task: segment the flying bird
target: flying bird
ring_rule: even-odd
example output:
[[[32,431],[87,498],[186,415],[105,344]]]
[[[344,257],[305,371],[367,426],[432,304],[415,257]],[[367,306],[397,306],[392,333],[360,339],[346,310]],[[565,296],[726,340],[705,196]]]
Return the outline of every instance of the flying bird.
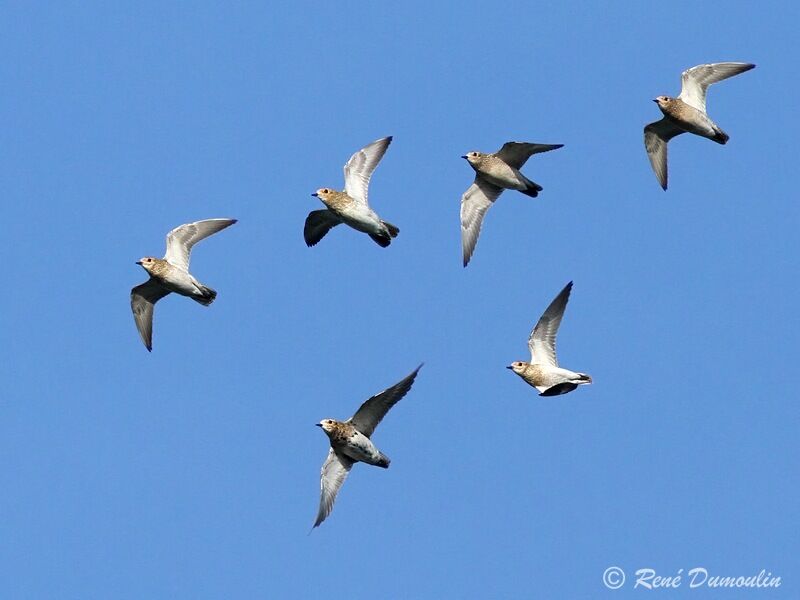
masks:
[[[556,336],[574,283],[569,282],[547,308],[533,329],[529,337],[528,344],[531,355],[530,363],[520,361],[514,362],[507,368],[512,370],[527,383],[537,389],[541,396],[552,396],[564,394],[572,391],[580,385],[592,383],[592,377],[586,374],[575,372],[559,367],[556,355]]]
[[[505,189],[517,190],[531,197],[536,197],[543,188],[523,175],[519,170],[532,155],[561,148],[564,144],[544,144],[520,142],[507,142],[497,153],[484,153],[472,151],[463,156],[476,172],[474,181],[462,196],[460,217],[461,223],[463,262],[464,268],[469,263],[477,242],[485,213]]]
[[[662,188],[666,191],[668,183],[667,156],[667,144],[672,138],[685,132],[693,133],[723,145],[729,140],[729,136],[706,114],[706,97],[708,86],[752,69],[756,66],[750,63],[724,62],[698,65],[683,72],[681,91],[677,98],[662,95],[654,99],[664,116],[661,120],[648,124],[644,129],[644,143],[651,165]]]
[[[352,417],[345,422],[327,418],[317,424],[329,437],[331,448],[321,470],[321,496],[317,517],[312,529],[320,525],[331,512],[339,490],[349,473],[354,463],[361,462],[384,468],[389,468],[390,459],[375,446],[371,439],[374,430],[394,404],[404,397],[410,389],[422,365],[419,365],[412,373],[396,384],[365,401]]]
[[[152,351],[152,329],[154,305],[160,299],[172,292],[188,297],[205,306],[211,305],[218,293],[211,288],[200,283],[189,271],[190,252],[194,244],[237,222],[237,220],[219,218],[199,221],[182,225],[169,232],[166,239],[166,253],[163,258],[145,257],[136,262],[149,274],[150,278],[144,283],[131,289],[131,306],[137,328],[148,351]]]
[[[343,223],[359,231],[366,233],[381,247],[389,247],[391,240],[399,235],[399,229],[391,223],[382,220],[368,204],[368,187],[371,176],[393,139],[389,136],[375,141],[353,154],[344,167],[345,190],[341,192],[328,188],[319,189],[311,195],[317,197],[325,204],[326,209],[312,211],[306,219],[304,227],[304,237],[306,244],[310,247],[315,245],[336,225]]]

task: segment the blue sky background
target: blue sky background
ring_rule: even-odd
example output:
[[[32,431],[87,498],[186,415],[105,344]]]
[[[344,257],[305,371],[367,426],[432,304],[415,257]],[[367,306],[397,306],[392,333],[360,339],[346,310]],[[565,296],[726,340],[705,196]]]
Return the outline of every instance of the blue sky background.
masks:
[[[797,371],[799,250],[796,175],[799,10],[795,2],[730,3],[724,11],[701,3],[378,3],[9,3],[0,12],[3,249],[7,289],[0,303],[0,598],[286,598],[344,594],[349,598],[586,598],[647,596],[646,589],[608,591],[600,580],[605,567],[653,568],[665,576],[700,565],[719,575],[754,575],[764,568],[785,580],[779,591],[679,590],[669,596],[798,598],[800,591]],[[348,418],[364,399],[404,377],[421,361],[426,362],[413,389],[377,430],[373,439],[393,461],[389,471],[356,465],[329,520],[311,534],[328,440],[313,424],[326,417]],[[163,253],[165,233],[182,222],[232,216],[241,222],[195,248],[191,271],[220,294],[210,309],[173,295],[157,304],[153,354],[145,352],[129,310],[129,289],[147,278],[135,259]],[[679,92],[681,71],[701,62],[752,61],[759,67],[710,89],[709,113],[732,138],[726,147],[685,135],[670,143],[670,191],[661,191],[642,148],[642,127],[661,115],[651,98]],[[383,218],[400,226],[400,237],[385,251],[352,229],[336,228],[314,249],[302,243],[303,220],[320,203],[309,194],[322,186],[342,187],[342,165],[356,149],[384,135],[396,136],[372,181],[370,201]],[[537,200],[508,191],[489,213],[472,264],[461,268],[459,202],[474,173],[459,156],[470,150],[494,151],[507,140],[566,144],[563,149],[533,158],[522,171],[545,188]],[[576,282],[558,340],[562,365],[592,374],[595,383],[566,396],[542,399],[504,366],[527,357],[526,337],[544,308],[569,279]]]

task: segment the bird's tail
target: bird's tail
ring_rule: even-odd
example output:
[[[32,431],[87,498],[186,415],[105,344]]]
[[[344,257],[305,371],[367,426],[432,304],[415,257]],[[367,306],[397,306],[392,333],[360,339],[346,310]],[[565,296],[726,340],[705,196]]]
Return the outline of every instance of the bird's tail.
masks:
[[[390,460],[386,455],[381,452],[378,453],[380,454],[379,461],[375,465],[384,468],[388,468],[390,464]]]
[[[205,306],[210,305],[215,299],[218,293],[213,289],[203,285],[198,286],[198,295],[192,297],[195,301]]]
[[[385,234],[381,235],[375,234],[370,233],[369,236],[379,245],[384,248],[389,246],[391,242],[391,238]]]
[[[537,197],[539,192],[543,190],[542,187],[531,180],[523,176],[523,180],[527,187],[525,190],[519,190],[524,194],[531,197]]]
[[[370,233],[369,236],[378,244],[382,247],[387,247],[391,244],[391,239],[397,237],[399,230],[395,225],[381,220],[381,224],[384,226],[384,230],[379,234],[374,234]]]
[[[398,236],[399,232],[399,228],[398,228],[394,225],[385,221],[381,221],[381,222],[386,228],[391,238],[395,238]]]
[[[729,139],[729,135],[727,134],[719,128],[715,128],[715,136],[711,139],[716,142],[722,145],[725,145]]]

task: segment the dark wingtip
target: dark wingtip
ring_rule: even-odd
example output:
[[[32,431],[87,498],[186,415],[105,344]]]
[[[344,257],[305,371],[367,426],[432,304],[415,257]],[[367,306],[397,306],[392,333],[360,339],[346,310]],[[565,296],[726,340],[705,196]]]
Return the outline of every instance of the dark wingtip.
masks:
[[[409,390],[411,385],[413,385],[414,382],[419,371],[425,363],[421,363],[404,379],[409,380]]]

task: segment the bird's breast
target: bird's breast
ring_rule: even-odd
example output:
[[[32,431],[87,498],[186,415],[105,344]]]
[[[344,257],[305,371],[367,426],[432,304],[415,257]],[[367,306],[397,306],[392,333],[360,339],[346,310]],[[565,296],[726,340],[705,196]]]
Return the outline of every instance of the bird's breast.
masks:
[[[325,205],[331,210],[337,213],[344,211],[355,202],[346,194],[340,193],[342,194],[333,194],[322,200]]]
[[[703,112],[679,100],[676,100],[661,108],[662,112],[678,127],[684,131],[696,134],[705,137],[713,137],[714,133],[714,125],[712,120]]]

